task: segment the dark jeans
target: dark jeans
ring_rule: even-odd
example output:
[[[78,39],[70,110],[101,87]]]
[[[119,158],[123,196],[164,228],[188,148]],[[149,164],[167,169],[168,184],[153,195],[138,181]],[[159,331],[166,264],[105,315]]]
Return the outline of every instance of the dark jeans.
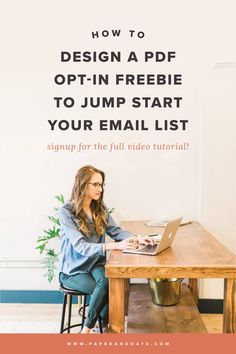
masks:
[[[102,320],[103,326],[107,326],[108,322],[108,280],[105,276],[104,266],[100,265],[98,266],[94,266],[89,273],[81,273],[74,275],[67,275],[63,273],[60,273],[60,282],[67,287],[83,292],[87,294],[91,295],[89,305],[89,309],[85,324],[89,329],[94,327],[98,317],[100,315]]]

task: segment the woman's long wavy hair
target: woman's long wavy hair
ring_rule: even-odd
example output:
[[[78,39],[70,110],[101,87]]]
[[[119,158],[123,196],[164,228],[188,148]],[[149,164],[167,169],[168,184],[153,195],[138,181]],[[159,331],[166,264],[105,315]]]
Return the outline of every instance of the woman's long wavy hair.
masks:
[[[105,176],[104,172],[90,165],[86,165],[79,169],[75,177],[75,180],[71,196],[71,200],[73,207],[73,211],[77,220],[79,225],[79,229],[85,236],[89,236],[91,229],[91,225],[83,209],[84,201],[86,197],[86,192],[87,186],[92,177],[94,173],[98,173],[102,176],[103,184],[105,180]],[[101,194],[99,200],[92,200],[90,206],[96,232],[99,236],[103,235],[105,231],[107,225],[106,216],[106,210],[105,205],[103,201],[103,188]]]

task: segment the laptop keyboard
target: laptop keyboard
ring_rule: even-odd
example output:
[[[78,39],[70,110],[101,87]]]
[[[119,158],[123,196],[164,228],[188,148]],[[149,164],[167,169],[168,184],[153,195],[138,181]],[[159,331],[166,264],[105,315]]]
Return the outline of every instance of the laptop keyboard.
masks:
[[[155,253],[155,251],[157,247],[157,245],[152,246],[148,245],[146,247],[142,247],[144,248],[138,250],[139,253],[148,253],[152,254],[154,251]]]

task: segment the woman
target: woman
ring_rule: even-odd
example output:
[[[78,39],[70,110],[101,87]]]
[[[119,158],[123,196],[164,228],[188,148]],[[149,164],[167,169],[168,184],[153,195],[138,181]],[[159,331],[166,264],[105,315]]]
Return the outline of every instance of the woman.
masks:
[[[60,282],[66,286],[91,295],[88,313],[85,324],[81,333],[90,333],[96,323],[98,317],[100,314],[105,333],[108,325],[108,280],[105,276],[104,266],[106,259],[106,251],[114,249],[122,250],[128,247],[136,248],[138,243],[144,243],[148,242],[147,238],[143,239],[133,237],[133,235],[117,226],[108,211],[103,201],[104,186],[105,176],[104,172],[91,166],[84,166],[78,171],[76,175],[71,197],[71,201],[59,209],[58,213],[61,229],[62,244],[61,249],[60,272]],[[115,240],[121,242],[105,243],[105,233]]]

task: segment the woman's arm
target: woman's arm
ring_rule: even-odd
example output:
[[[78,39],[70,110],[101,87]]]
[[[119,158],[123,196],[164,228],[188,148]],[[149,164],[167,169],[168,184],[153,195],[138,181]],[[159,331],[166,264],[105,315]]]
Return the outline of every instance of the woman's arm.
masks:
[[[133,234],[129,232],[124,230],[118,226],[117,226],[115,222],[109,212],[108,215],[108,224],[106,229],[106,233],[113,239],[117,241],[120,241],[132,236],[133,236]]]
[[[108,225],[106,231],[109,236],[115,240],[119,241],[127,239],[127,238],[132,238],[132,242],[134,242],[135,247],[137,247],[137,244],[148,245],[152,245],[156,244],[156,241],[152,238],[148,236],[136,235],[124,230],[118,226],[117,226],[115,222],[110,214],[108,214]],[[131,239],[130,239],[128,243],[130,247],[131,240]],[[117,248],[118,249],[124,249],[122,248]],[[128,248],[126,247],[128,246],[124,247],[124,248]],[[116,249],[116,248],[112,248],[112,249]]]
[[[133,237],[129,237],[123,240],[123,241],[111,243],[106,243],[104,246],[106,251],[111,250],[117,249],[121,250],[129,248],[137,248],[138,244],[136,241],[137,240]]]

